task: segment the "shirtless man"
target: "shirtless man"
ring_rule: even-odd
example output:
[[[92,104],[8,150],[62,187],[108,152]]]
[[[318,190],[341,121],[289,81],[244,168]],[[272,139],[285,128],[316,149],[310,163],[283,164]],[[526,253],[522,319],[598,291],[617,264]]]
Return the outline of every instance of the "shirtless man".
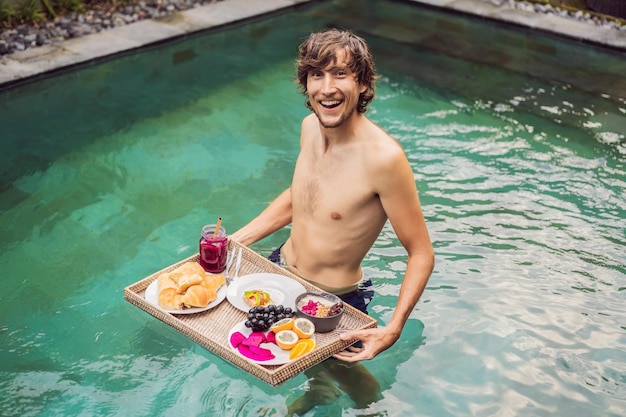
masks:
[[[390,321],[385,327],[346,332],[341,336],[346,340],[360,340],[362,347],[353,347],[334,356],[338,359],[349,362],[371,359],[394,344],[399,338],[404,325],[426,286],[434,265],[434,254],[420,204],[412,170],[400,145],[364,115],[368,104],[373,99],[375,74],[371,55],[364,40],[347,31],[329,30],[312,34],[299,48],[297,78],[312,114],[304,118],[301,127],[300,150],[291,185],[254,219],[230,237],[234,240],[248,246],[291,223],[291,232],[280,253],[283,262],[289,270],[325,290],[340,295],[353,292],[364,278],[361,263],[388,219],[400,241],[408,253],[408,261],[396,307]]]

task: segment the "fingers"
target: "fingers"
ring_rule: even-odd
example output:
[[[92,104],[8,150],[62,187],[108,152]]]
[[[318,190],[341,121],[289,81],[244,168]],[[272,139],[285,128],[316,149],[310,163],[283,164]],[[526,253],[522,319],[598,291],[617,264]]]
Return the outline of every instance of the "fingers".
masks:
[[[370,358],[361,351],[362,352],[352,352],[345,350],[343,351],[333,355],[334,358],[342,361],[349,362],[358,362],[358,361],[370,359]]]
[[[351,352],[358,353],[364,350],[363,349],[362,347],[357,347],[353,345],[349,346],[345,349]]]
[[[348,346],[346,349],[333,355],[334,358],[347,362],[358,362],[356,361],[371,359],[371,356],[365,352],[365,348],[361,347],[352,346]]]
[[[354,362],[358,361],[358,359],[354,359],[354,356],[349,356],[352,355],[356,355],[353,353],[343,351],[333,355],[334,358],[342,361],[349,362]]]
[[[341,340],[348,341],[353,341],[360,340],[362,341],[368,338],[368,334],[360,331],[347,331],[347,332],[340,334],[340,336]]]
[[[340,338],[343,340],[349,340],[354,339],[353,333],[355,333],[352,331],[345,331],[340,334]]]

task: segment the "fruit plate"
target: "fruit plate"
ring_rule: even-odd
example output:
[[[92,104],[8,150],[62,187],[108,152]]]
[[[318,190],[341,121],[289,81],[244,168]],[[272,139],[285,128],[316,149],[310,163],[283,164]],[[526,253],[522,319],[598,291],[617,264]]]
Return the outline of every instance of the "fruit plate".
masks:
[[[226,297],[227,291],[227,286],[223,284],[217,292],[217,298],[211,302],[205,307],[197,308],[190,308],[179,310],[163,309],[169,313],[182,315],[193,314],[203,312],[211,309],[219,305]],[[146,301],[152,304],[161,308],[158,303],[158,280],[155,280],[147,287],[145,293],[145,297]]]
[[[228,301],[235,307],[244,312],[248,312],[251,306],[246,303],[243,298],[246,291],[257,290],[265,291],[269,294],[273,304],[295,309],[295,301],[298,296],[306,291],[303,285],[291,278],[284,275],[269,273],[255,273],[235,278],[228,286],[227,297]]]
[[[245,326],[245,321],[242,321],[233,327],[228,334],[229,345],[232,350],[249,361],[262,365],[270,366],[273,365],[282,365],[292,361],[289,357],[291,351],[282,349],[276,344],[271,342],[267,343],[262,343],[259,347],[270,350],[274,357],[273,359],[265,360],[255,360],[244,355],[235,347],[230,343],[233,333],[239,332],[247,338],[252,333],[251,329]],[[271,331],[267,331],[263,334],[266,336]],[[310,338],[315,340],[315,335]]]

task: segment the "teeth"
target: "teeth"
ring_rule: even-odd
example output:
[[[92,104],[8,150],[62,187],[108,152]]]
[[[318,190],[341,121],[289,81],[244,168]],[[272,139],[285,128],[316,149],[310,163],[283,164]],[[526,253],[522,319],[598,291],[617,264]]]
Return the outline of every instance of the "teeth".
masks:
[[[327,107],[339,105],[342,102],[338,100],[334,100],[332,101],[321,101],[321,104],[324,106],[329,106]]]

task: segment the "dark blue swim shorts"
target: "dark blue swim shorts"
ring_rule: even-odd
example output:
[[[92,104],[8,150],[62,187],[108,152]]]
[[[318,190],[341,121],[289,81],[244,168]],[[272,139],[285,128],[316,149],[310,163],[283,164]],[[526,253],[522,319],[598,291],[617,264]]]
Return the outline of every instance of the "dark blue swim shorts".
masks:
[[[368,304],[372,301],[374,294],[374,290],[373,285],[370,279],[364,279],[359,284],[358,288],[355,290],[344,294],[338,295],[344,302],[361,311],[366,314],[368,314],[367,309]],[[283,245],[272,252],[268,258],[272,262],[279,266],[286,268],[286,266],[281,259],[281,249]]]

